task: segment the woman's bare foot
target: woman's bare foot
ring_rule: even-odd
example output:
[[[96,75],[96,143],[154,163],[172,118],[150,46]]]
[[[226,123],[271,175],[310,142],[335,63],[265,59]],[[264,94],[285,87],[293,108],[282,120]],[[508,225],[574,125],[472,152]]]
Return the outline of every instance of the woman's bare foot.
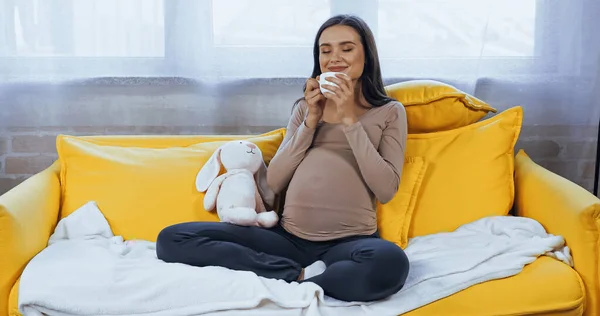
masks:
[[[297,281],[302,281],[304,279],[304,275],[305,269],[303,268],[300,273],[299,277],[298,277]]]

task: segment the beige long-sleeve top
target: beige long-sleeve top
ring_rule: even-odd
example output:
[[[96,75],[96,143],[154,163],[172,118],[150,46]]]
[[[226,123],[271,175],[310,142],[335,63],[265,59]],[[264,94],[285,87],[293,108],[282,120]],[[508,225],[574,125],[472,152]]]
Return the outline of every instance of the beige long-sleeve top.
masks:
[[[392,199],[397,191],[403,166],[407,132],[406,113],[402,104],[394,101],[380,107],[373,107],[360,117],[358,122],[350,126],[322,122],[315,128],[306,127],[305,119],[308,112],[306,103],[302,102],[295,108],[287,127],[287,133],[275,156],[267,168],[267,183],[275,193],[279,193],[287,187],[286,196],[281,222],[284,229],[301,238],[316,241],[329,240],[352,235],[364,235],[373,233],[377,230],[376,200],[385,203]]]

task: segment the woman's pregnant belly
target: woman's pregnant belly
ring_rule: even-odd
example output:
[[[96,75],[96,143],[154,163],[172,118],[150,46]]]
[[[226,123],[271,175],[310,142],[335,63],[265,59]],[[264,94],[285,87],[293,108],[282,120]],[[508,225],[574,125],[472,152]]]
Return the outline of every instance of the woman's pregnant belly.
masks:
[[[376,228],[376,216],[373,196],[363,179],[356,161],[351,150],[342,149],[312,148],[306,155],[304,159],[297,169],[288,187],[282,222],[285,228],[303,238],[314,240],[324,240],[359,234],[372,234]]]

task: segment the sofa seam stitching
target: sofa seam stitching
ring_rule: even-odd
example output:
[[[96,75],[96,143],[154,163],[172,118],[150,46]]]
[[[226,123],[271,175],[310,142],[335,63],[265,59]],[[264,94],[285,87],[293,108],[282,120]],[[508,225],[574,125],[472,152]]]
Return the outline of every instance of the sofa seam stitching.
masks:
[[[593,215],[594,221],[596,227],[595,238],[596,240],[595,245],[596,243],[594,258],[595,269],[594,270],[594,286],[596,293],[600,292],[600,270],[599,261],[600,251],[599,253],[600,245],[600,204],[594,207],[595,210]],[[595,309],[600,309],[598,302],[596,302]],[[587,310],[587,305],[586,308]]]

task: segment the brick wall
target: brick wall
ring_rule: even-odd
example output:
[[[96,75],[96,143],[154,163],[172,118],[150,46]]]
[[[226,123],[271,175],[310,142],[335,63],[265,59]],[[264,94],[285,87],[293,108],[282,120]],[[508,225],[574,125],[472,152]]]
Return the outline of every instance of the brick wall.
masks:
[[[521,135],[516,147],[516,149],[524,149],[532,159],[544,167],[580,185],[590,191],[594,190],[593,189],[596,148],[596,142],[598,130],[596,126],[565,126],[561,125],[545,126],[537,125],[539,126],[523,126]]]
[[[105,126],[101,127],[83,126],[71,127],[13,127],[3,130],[0,135],[0,194],[4,193],[31,175],[40,171],[49,166],[57,157],[55,146],[55,136],[61,133],[75,135],[128,134],[136,135],[161,134],[194,134],[217,133],[231,134],[238,133],[260,133],[280,127],[278,126],[266,126],[240,130],[234,127],[222,127],[218,129],[198,126]],[[588,126],[563,126],[559,125],[547,126],[524,126],[516,150],[523,148],[537,162],[543,166],[573,181],[591,191],[593,187],[595,153],[597,132],[596,127]]]

